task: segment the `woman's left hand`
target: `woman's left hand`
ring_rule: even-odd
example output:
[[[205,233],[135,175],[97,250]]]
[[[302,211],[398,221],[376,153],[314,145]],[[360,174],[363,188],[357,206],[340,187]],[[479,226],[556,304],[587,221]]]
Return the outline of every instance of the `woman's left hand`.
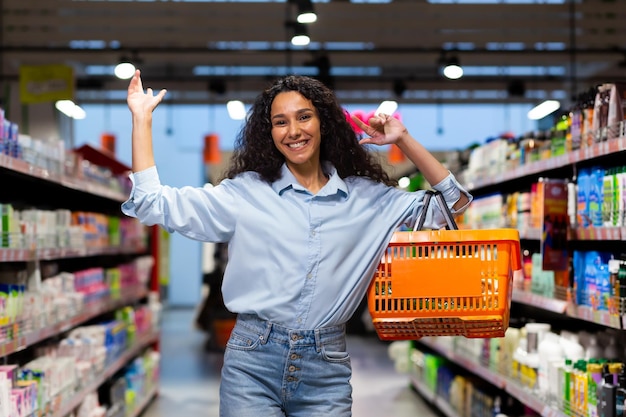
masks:
[[[377,114],[369,119],[367,124],[355,116],[353,114],[352,119],[369,137],[361,139],[359,143],[362,144],[369,144],[384,145],[396,143],[404,135],[408,134],[406,127],[397,119],[392,116],[384,114]]]

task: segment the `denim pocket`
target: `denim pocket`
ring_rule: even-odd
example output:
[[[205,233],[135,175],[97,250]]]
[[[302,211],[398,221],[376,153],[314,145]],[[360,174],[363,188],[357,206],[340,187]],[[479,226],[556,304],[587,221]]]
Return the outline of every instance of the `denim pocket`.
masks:
[[[347,351],[330,351],[325,348],[322,351],[322,355],[324,359],[325,360],[329,362],[340,362],[349,361],[350,357]]]
[[[339,339],[329,340],[325,341],[322,345],[321,353],[324,360],[335,363],[346,362],[350,360],[350,356],[346,349],[346,344],[344,338],[337,338]]]
[[[255,333],[251,331],[245,331],[248,330],[242,327],[244,326],[236,326],[233,330],[227,343],[227,347],[233,349],[239,350],[250,351],[254,350],[261,342],[261,335]]]

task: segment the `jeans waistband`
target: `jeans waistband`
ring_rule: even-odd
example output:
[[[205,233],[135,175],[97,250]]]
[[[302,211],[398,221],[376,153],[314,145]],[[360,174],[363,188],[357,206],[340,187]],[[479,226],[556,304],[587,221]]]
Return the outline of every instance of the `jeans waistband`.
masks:
[[[258,334],[261,339],[266,341],[270,339],[277,342],[293,345],[314,345],[319,349],[326,343],[335,340],[345,338],[345,325],[339,325],[308,330],[304,329],[293,329],[264,320],[253,314],[239,314],[237,318],[237,326],[242,326]]]

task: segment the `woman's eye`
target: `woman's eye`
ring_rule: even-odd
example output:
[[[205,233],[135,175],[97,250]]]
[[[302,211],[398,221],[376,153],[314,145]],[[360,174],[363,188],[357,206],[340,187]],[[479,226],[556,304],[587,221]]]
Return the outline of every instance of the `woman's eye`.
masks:
[[[281,126],[285,125],[285,121],[279,120],[277,121],[275,121],[274,124],[276,126]]]
[[[307,120],[311,118],[311,115],[309,114],[305,114],[301,116],[300,119],[301,120]]]

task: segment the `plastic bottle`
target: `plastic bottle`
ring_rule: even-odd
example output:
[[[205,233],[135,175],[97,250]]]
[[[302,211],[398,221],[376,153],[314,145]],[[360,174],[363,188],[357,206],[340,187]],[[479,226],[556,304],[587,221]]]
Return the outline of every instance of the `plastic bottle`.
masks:
[[[546,323],[528,323],[525,325],[527,336],[527,349],[526,362],[525,385],[532,389],[538,388],[539,357],[538,348],[544,337],[550,330],[550,325]]]
[[[561,395],[563,405],[562,408],[564,412],[568,415],[572,415],[574,393],[573,364],[573,360],[569,359],[565,359],[564,363],[561,369],[558,388]]]
[[[506,375],[510,374],[511,378],[516,379],[518,378],[518,373],[519,369],[513,358],[515,351],[518,346],[520,338],[520,330],[513,327],[508,327],[505,333],[501,348],[502,349],[500,366],[498,370],[501,374]]]
[[[580,359],[584,359],[585,355],[585,350],[581,343],[579,342],[579,338],[577,334],[564,331],[561,334],[560,342],[565,354],[565,358],[571,359],[574,363],[575,362]]]
[[[602,220],[602,226],[609,227],[613,226],[613,213],[614,191],[613,184],[614,186],[614,173],[613,169],[606,169],[602,178],[602,202],[601,206]]]
[[[626,297],[626,262],[622,260],[620,260],[620,265],[618,273],[619,296],[621,298],[622,298]]]
[[[587,400],[588,396],[587,391],[587,378],[586,371],[587,361],[583,360],[578,360],[575,364],[574,368],[575,390],[575,398],[574,403],[575,413],[578,413],[584,416],[587,412],[588,408]]]
[[[626,368],[622,366],[622,369],[618,377],[618,385],[616,389],[616,417],[624,417],[626,414]]]
[[[585,354],[586,360],[594,359],[598,359],[603,358],[604,353],[602,348],[599,346],[596,334],[591,334],[588,341],[588,345]]]
[[[590,170],[585,168],[579,170],[577,178],[577,222],[578,226],[587,227],[591,224],[589,214],[589,199],[590,177]]]
[[[598,266],[600,262],[600,256],[598,251],[587,251],[584,256],[584,279],[586,291],[586,301],[585,305],[589,305],[595,309],[598,304],[597,277],[598,273]]]
[[[618,277],[619,271],[620,261],[617,259],[610,259],[608,262],[608,269],[610,278],[611,292],[611,297],[615,300],[619,295],[620,288],[619,287],[619,275]]]
[[[596,359],[591,359],[587,364],[586,368],[587,372],[587,402],[588,410],[586,415],[589,417],[598,417],[598,392],[602,384],[603,378],[602,365],[600,365]]]
[[[606,345],[603,350],[603,357],[609,360],[614,362],[618,360],[621,356],[617,346],[617,339],[618,335],[612,331],[606,331],[608,341]]]
[[[567,211],[569,222],[570,227],[576,227],[577,223],[577,214],[576,216],[578,206],[577,199],[578,192],[576,183],[570,180],[567,184],[567,193],[568,197],[567,202]]]
[[[617,180],[619,191],[619,200],[617,203],[618,210],[617,208],[618,215],[617,226],[625,226],[626,224],[626,170],[626,166],[623,166],[617,176]]]
[[[559,341],[559,335],[552,332],[547,332],[543,336],[541,341],[538,346],[539,361],[538,378],[538,388],[541,395],[547,397],[551,402],[557,399],[558,395],[558,376],[557,367],[564,362],[564,351]]]
[[[602,258],[607,258],[606,253],[604,257],[602,255],[600,264],[597,267],[596,284],[596,288],[598,295],[598,310],[607,311],[610,301],[613,289],[611,285],[611,280],[610,273],[608,267],[608,262]]]
[[[512,361],[512,367],[511,374],[512,378],[518,381],[523,384],[525,384],[526,365],[527,349],[527,338],[520,338],[518,345],[513,354]]]
[[[613,382],[613,377],[608,369],[608,365],[606,363],[602,369],[603,382],[600,386],[598,393],[598,416],[603,417],[614,417],[616,413],[616,406],[617,386]]]
[[[602,216],[603,183],[604,173],[604,169],[600,167],[595,167],[591,169],[589,180],[589,191],[588,200],[589,214],[591,221],[591,225],[595,227],[600,227],[603,225]]]

